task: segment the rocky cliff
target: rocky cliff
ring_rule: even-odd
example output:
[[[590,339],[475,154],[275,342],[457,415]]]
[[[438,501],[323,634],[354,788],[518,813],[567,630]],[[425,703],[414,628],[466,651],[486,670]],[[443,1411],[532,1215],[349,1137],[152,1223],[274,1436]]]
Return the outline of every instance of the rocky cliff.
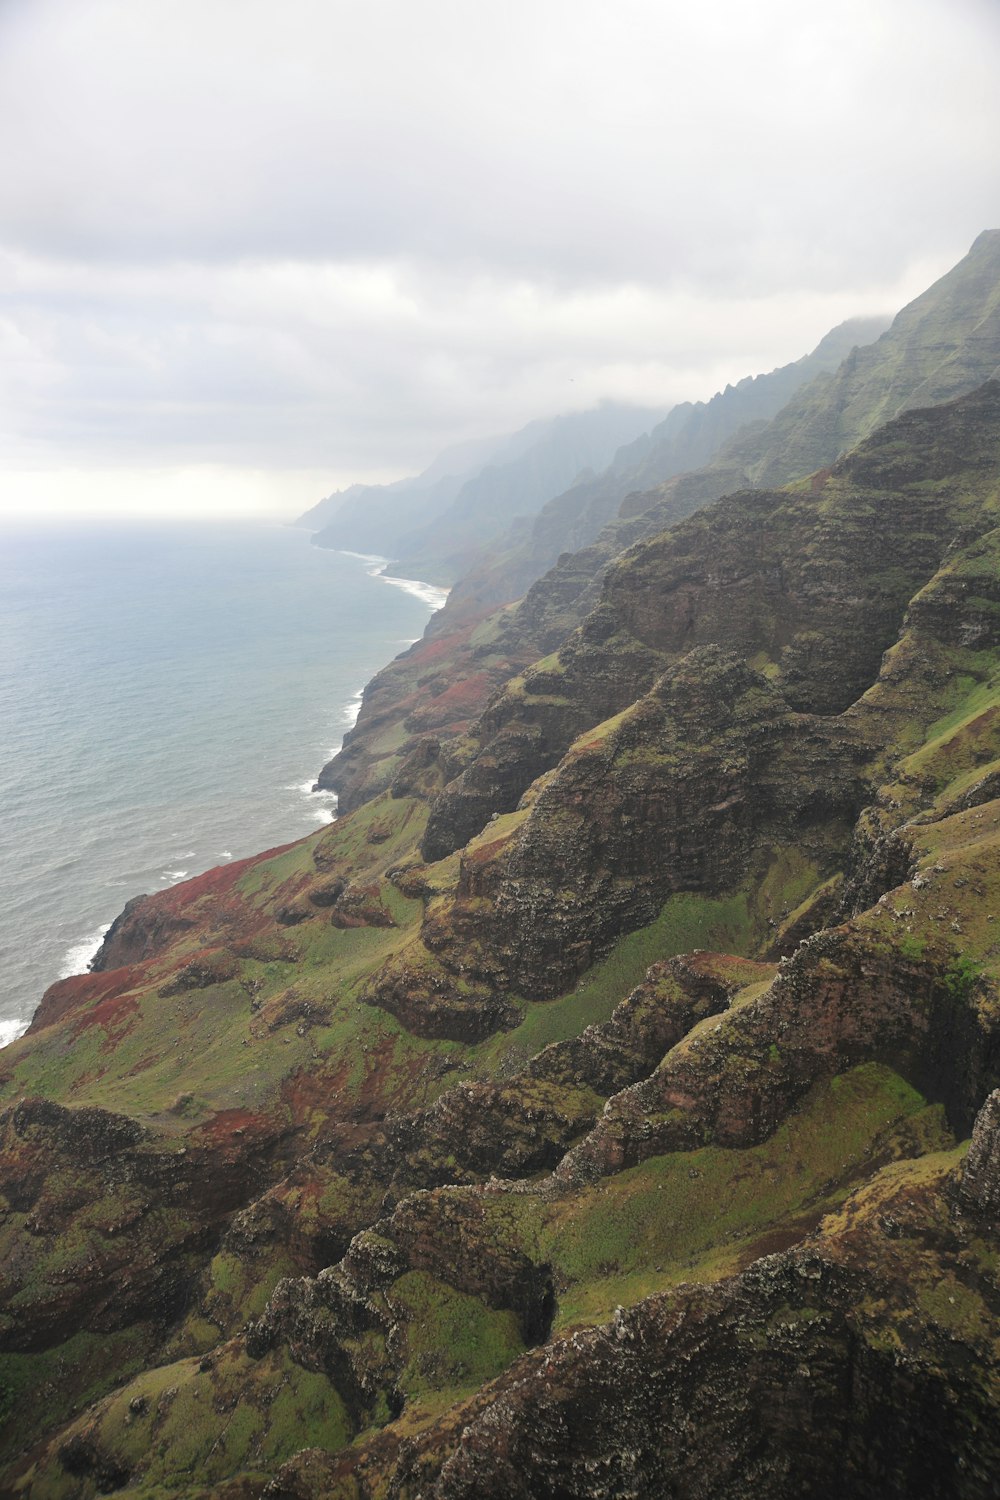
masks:
[[[745,377],[704,402],[683,402],[674,407],[662,421],[634,441],[622,446],[604,472],[581,480],[562,493],[554,495],[539,512],[528,530],[524,525],[502,537],[455,583],[448,608],[454,616],[518,598],[566,552],[576,553],[593,542],[605,525],[613,520],[628,495],[644,493],[677,475],[708,465],[728,440],[743,429],[768,423],[793,396],[820,374],[835,371],[854,348],[873,342],[887,327],[888,319],[860,318],[846,321],[828,333],[808,355],[765,374]]]
[[[519,660],[494,622],[470,627],[462,660],[507,678],[477,717],[440,658],[410,654],[410,711],[428,724],[382,790],[310,837],[131,903],[108,935],[94,972],[52,986],[26,1036],[0,1054],[0,1432],[3,1494],[71,1500],[104,1494],[234,1500],[682,1497],[985,1500],[996,1494],[1000,1343],[1000,382],[898,415],[838,461],[791,485],[743,489],[627,549],[607,572],[592,608],[537,660]],[[553,624],[559,613],[557,576],[521,608]]]
[[[880,339],[850,352],[834,372],[821,368],[770,421],[738,434],[703,468],[680,474],[648,491],[631,485],[616,516],[583,546],[560,557],[517,606],[494,610],[494,602],[510,595],[472,586],[478,572],[454,590],[448,607],[431,623],[426,640],[378,676],[341,753],[323,769],[319,784],[338,792],[346,809],[383,789],[428,731],[450,738],[470,726],[513,671],[551,653],[599,602],[606,569],[634,543],[655,535],[728,493],[783,484],[821,471],[884,422],[907,409],[945,400],[976,387],[1000,370],[1000,230],[981,235],[965,259],[900,313]],[[432,727],[413,711],[415,685],[423,705],[447,683],[452,714],[435,715]],[[838,349],[835,329],[828,353]]]
[[[528,424],[524,429],[487,445],[470,444],[441,456],[421,477],[384,487],[357,487],[357,493],[346,493],[330,518],[309,512],[298,524],[323,521],[313,537],[318,546],[358,548],[392,556],[390,571],[397,576],[426,579],[448,586],[467,571],[515,521],[522,527],[551,496],[582,474],[603,470],[619,446],[631,442],[661,416],[656,409],[606,402],[594,408]]]

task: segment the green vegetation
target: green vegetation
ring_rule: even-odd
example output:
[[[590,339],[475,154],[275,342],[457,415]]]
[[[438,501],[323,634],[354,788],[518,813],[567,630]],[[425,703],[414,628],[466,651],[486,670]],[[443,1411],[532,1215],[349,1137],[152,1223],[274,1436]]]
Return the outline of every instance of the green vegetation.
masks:
[[[144,1373],[102,1404],[95,1421],[86,1426],[89,1438],[114,1454],[119,1465],[142,1472],[141,1487],[128,1491],[148,1496],[185,1493],[195,1483],[212,1484],[241,1469],[260,1481],[302,1445],[302,1433],[311,1433],[315,1441],[336,1452],[348,1440],[350,1429],[342,1403],[326,1377],[305,1371],[285,1356],[273,1355],[254,1362],[231,1346],[224,1346],[216,1358],[183,1361]],[[54,1500],[79,1500],[99,1492],[95,1484],[59,1468],[46,1470],[46,1493]],[[12,1494],[32,1494],[35,1475],[30,1468]]]
[[[517,1316],[511,1311],[489,1309],[480,1298],[459,1292],[424,1272],[412,1271],[400,1278],[392,1287],[391,1300],[406,1324],[406,1362],[399,1380],[400,1387],[410,1399],[431,1391],[448,1390],[452,1399],[473,1390],[502,1371],[524,1348]]]
[[[712,1146],[660,1156],[552,1199],[531,1195],[496,1195],[482,1198],[483,1227],[478,1233],[485,1243],[517,1245],[536,1263],[553,1265],[558,1293],[556,1331],[607,1320],[618,1304],[629,1304],[680,1281],[716,1280],[750,1261],[778,1226],[790,1238],[801,1236],[870,1173],[873,1160],[949,1147],[953,1142],[939,1106],[931,1106],[906,1082],[881,1064],[864,1064],[817,1086],[763,1145],[740,1150]]]
[[[964,1004],[969,999],[977,977],[982,969],[982,965],[966,955],[959,955],[945,971],[943,981],[948,994],[956,1004]]]

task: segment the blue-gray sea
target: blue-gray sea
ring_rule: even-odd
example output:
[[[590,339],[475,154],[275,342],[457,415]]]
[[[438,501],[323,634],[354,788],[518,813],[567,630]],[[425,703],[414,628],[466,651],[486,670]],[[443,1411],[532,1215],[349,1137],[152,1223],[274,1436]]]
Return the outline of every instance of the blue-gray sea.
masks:
[[[304,530],[260,523],[8,525],[0,532],[0,1045],[21,1033],[48,983],[85,968],[105,929],[130,896],[163,888],[215,865],[297,838],[332,816],[334,797],[311,792],[314,779],[356,716],[362,687],[379,668],[420,635],[442,591],[379,576],[379,560],[315,548]]]

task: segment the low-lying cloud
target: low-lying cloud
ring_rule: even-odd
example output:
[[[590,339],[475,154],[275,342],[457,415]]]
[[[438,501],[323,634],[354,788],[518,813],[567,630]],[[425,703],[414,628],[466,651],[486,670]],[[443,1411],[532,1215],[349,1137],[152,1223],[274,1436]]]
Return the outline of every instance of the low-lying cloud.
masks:
[[[415,469],[446,443],[608,397],[668,405],[803,353],[844,316],[894,309],[960,256],[978,231],[1000,219],[993,197],[1000,106],[994,88],[1000,35],[994,9],[975,0],[850,0],[817,14],[784,0],[695,11],[638,0],[615,7],[550,0],[486,7],[455,0],[261,3],[177,0],[10,0],[0,11],[0,128],[11,148],[0,156],[0,383],[8,468],[206,465],[327,471],[333,483]]]

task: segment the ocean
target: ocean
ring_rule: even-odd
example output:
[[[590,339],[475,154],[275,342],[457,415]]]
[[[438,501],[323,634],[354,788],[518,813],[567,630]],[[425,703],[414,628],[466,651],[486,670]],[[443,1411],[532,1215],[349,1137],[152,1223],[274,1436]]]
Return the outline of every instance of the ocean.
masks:
[[[304,530],[258,523],[117,524],[6,526],[0,534],[0,1046],[23,1032],[45,988],[57,978],[85,970],[107,927],[130,897],[164,888],[213,866],[295,839],[334,815],[335,797],[311,791],[316,776],[357,716],[363,684],[418,636],[445,594],[423,583],[380,577],[381,560],[316,548]]]

